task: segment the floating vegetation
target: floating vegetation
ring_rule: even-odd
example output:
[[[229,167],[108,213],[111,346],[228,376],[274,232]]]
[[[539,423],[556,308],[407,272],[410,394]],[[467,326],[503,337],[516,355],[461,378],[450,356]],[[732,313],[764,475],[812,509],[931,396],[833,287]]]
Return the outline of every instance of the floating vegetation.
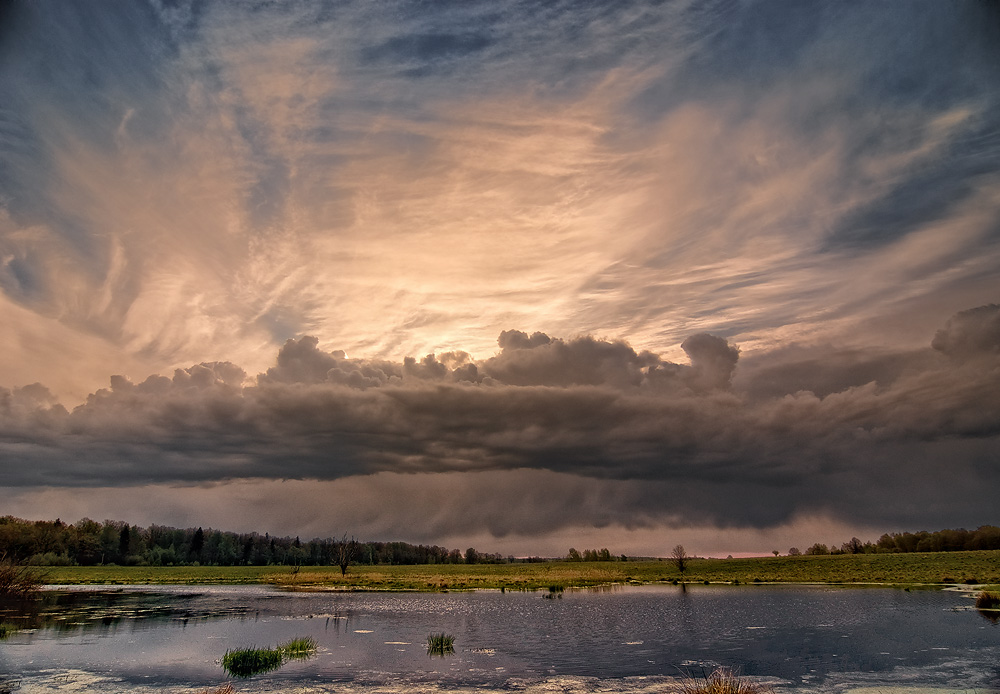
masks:
[[[773,694],[773,690],[768,686],[747,678],[741,677],[734,669],[721,667],[701,679],[689,678],[682,683],[682,694]]]
[[[4,621],[0,623],[0,639],[3,639],[12,634],[20,631],[20,627],[16,624]]]
[[[300,660],[305,659],[313,655],[316,649],[316,641],[309,636],[295,639],[275,648],[259,648],[253,647],[242,649],[233,649],[226,652],[221,661],[222,667],[232,676],[244,678],[278,669],[288,660]]]
[[[438,634],[432,634],[427,637],[427,653],[432,656],[437,655],[442,657],[448,654],[454,653],[454,636],[442,633]]]

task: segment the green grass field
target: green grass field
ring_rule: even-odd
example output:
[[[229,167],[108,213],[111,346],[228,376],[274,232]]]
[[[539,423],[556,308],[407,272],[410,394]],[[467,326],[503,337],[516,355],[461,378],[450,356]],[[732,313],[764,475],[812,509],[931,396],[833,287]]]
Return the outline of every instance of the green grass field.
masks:
[[[776,557],[737,559],[693,559],[682,576],[670,561],[624,562],[556,562],[532,564],[474,565],[352,566],[345,578],[336,567],[304,567],[296,574],[288,567],[45,567],[47,584],[245,584],[268,583],[285,586],[369,590],[430,591],[484,589],[533,590],[560,587],[675,581],[724,583],[785,582],[799,583],[892,584],[938,584],[961,583],[1000,584],[1000,551],[970,552]]]

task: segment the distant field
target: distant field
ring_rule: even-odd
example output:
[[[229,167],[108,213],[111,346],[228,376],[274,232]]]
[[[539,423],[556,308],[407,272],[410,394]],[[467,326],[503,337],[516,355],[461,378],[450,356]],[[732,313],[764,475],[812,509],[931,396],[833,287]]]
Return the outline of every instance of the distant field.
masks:
[[[912,584],[967,583],[1000,584],[1000,551],[971,552],[777,557],[741,559],[693,559],[682,576],[670,561],[624,562],[558,562],[531,564],[476,565],[352,566],[344,579],[336,567],[304,567],[296,574],[288,567],[45,567],[47,584],[270,584],[307,587],[336,587],[359,590],[406,590],[429,591],[478,589],[482,588],[524,590],[634,582],[647,583],[680,580],[688,582],[804,582]]]

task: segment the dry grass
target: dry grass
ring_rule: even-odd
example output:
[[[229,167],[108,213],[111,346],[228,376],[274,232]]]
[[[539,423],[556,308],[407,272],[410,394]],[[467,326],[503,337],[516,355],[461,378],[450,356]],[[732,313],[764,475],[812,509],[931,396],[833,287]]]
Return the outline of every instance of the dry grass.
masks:
[[[976,607],[980,609],[1000,609],[1000,593],[996,593],[984,590],[979,593],[976,599]]]
[[[217,687],[202,690],[197,694],[235,694],[235,687],[230,683],[226,683]]]
[[[682,683],[682,694],[774,694],[771,687],[748,678],[742,677],[731,668],[718,668],[703,679],[689,678]]]

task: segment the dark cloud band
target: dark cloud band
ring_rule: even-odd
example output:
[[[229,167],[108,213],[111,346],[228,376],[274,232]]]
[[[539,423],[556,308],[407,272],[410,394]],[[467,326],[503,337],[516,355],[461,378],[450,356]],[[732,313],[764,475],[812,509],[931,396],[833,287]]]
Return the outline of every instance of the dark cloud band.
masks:
[[[586,337],[568,340],[509,331],[500,336],[501,352],[480,362],[461,352],[395,362],[347,358],[342,352],[324,352],[313,337],[287,341],[274,366],[252,381],[232,363],[205,363],[133,384],[121,376],[69,413],[38,384],[0,394],[4,486],[95,486],[246,479],[335,479],[381,472],[425,473],[542,470],[594,478],[649,481],[666,494],[636,501],[636,509],[680,513],[709,522],[772,525],[804,511],[844,512],[848,509],[886,509],[871,495],[890,487],[903,499],[989,505],[997,492],[995,443],[1000,436],[1000,376],[994,327],[1000,306],[991,305],[958,314],[934,339],[934,347],[961,360],[926,353],[910,358],[913,367],[897,369],[890,380],[848,387],[820,396],[808,391],[776,393],[773,379],[762,394],[730,384],[739,351],[718,336],[696,335],[683,342],[692,364],[674,364],[621,343]]]

